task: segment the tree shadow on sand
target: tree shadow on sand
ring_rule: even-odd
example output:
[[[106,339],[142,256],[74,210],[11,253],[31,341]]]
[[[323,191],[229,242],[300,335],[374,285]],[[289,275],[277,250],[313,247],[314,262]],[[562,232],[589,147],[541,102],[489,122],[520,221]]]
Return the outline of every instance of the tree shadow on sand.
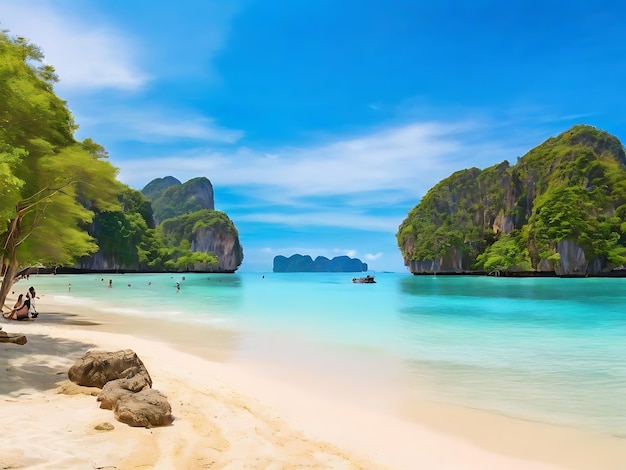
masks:
[[[82,319],[80,315],[71,313],[61,312],[47,312],[38,316],[35,321],[39,324],[57,324],[79,326],[92,326],[99,325],[99,323],[88,320]]]
[[[72,364],[89,350],[94,349],[96,345],[86,342],[75,341],[36,334],[26,334],[28,341],[26,345],[0,344],[0,394],[19,396],[23,393],[40,392],[57,388],[60,383],[68,379],[67,373]]]

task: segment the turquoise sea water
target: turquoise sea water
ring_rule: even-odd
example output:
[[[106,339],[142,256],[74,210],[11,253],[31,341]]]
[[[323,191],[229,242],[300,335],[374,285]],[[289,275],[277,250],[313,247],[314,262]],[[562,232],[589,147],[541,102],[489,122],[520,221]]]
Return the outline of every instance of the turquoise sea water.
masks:
[[[350,273],[246,273],[227,275],[193,274],[157,274],[32,276],[16,285],[16,291],[34,284],[41,296],[38,308],[44,312],[46,295],[66,302],[79,302],[105,311],[151,317],[174,317],[181,322],[201,322],[237,331],[239,356],[271,361],[303,360],[303,353],[322,361],[317,366],[332,368],[342,364],[362,369],[384,381],[390,365],[408,395],[479,408],[526,419],[571,426],[626,437],[626,279],[516,279],[485,277],[415,276],[396,273],[378,273],[376,285],[352,284]],[[175,282],[181,282],[181,292],[176,291]],[[113,280],[113,289],[107,287],[109,278]]]

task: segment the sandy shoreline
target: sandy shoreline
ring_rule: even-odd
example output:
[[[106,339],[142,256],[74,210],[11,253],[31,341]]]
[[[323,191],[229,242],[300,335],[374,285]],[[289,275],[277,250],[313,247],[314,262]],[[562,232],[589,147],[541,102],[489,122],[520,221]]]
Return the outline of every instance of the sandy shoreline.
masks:
[[[4,432],[0,468],[286,468],[495,469],[626,469],[626,452],[623,439],[592,435],[574,430],[515,420],[479,411],[438,404],[415,403],[402,414],[413,419],[404,419],[354,401],[340,399],[285,376],[254,364],[234,363],[228,359],[232,332],[103,313],[55,304],[48,298],[38,303],[40,318],[33,322],[1,321],[4,331],[27,334],[29,342],[23,346],[0,344],[0,367],[6,372],[0,386],[0,417]],[[147,366],[155,387],[168,397],[176,420],[171,426],[152,429],[131,428],[116,421],[110,411],[100,409],[93,395],[61,393],[69,366],[89,349],[119,350],[133,348]],[[97,431],[94,426],[105,421],[114,425],[113,431]]]

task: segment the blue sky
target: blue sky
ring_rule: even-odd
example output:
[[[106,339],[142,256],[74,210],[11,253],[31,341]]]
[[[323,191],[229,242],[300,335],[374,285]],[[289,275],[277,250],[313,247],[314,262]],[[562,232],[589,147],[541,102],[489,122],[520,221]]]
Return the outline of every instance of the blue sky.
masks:
[[[244,249],[243,271],[271,271],[274,255],[357,256],[376,271],[406,271],[394,237],[399,224],[431,186],[454,171],[475,166],[481,168],[506,160],[512,161],[544,140],[578,123],[592,124],[626,140],[626,42],[623,38],[626,10],[620,1],[544,1],[266,0],[201,1],[91,0],[0,0],[0,26],[41,46],[49,63],[55,66],[61,79],[55,90],[68,104],[80,126],[77,138],[91,137],[106,147],[122,181],[139,190],[154,178],[172,175],[182,181],[206,175],[214,185],[216,208],[225,211],[237,226]]]

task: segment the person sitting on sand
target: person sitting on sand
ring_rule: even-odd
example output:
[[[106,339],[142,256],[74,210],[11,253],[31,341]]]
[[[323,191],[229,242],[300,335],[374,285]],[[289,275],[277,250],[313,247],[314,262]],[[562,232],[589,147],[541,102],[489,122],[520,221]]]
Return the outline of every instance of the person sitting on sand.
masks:
[[[15,304],[13,310],[12,308],[11,314],[13,314],[14,315],[16,310],[18,310],[23,307],[24,303],[24,298],[23,294],[19,294],[18,298]]]
[[[4,318],[11,319],[21,320],[28,319],[29,317],[28,313],[30,305],[30,301],[26,302],[24,298],[23,294],[19,294],[17,301],[10,313],[3,314]]]
[[[35,288],[33,286],[29,287],[28,292],[26,295],[30,303],[30,313],[32,318],[36,318],[39,314],[35,306],[35,298],[39,298],[36,294]]]

